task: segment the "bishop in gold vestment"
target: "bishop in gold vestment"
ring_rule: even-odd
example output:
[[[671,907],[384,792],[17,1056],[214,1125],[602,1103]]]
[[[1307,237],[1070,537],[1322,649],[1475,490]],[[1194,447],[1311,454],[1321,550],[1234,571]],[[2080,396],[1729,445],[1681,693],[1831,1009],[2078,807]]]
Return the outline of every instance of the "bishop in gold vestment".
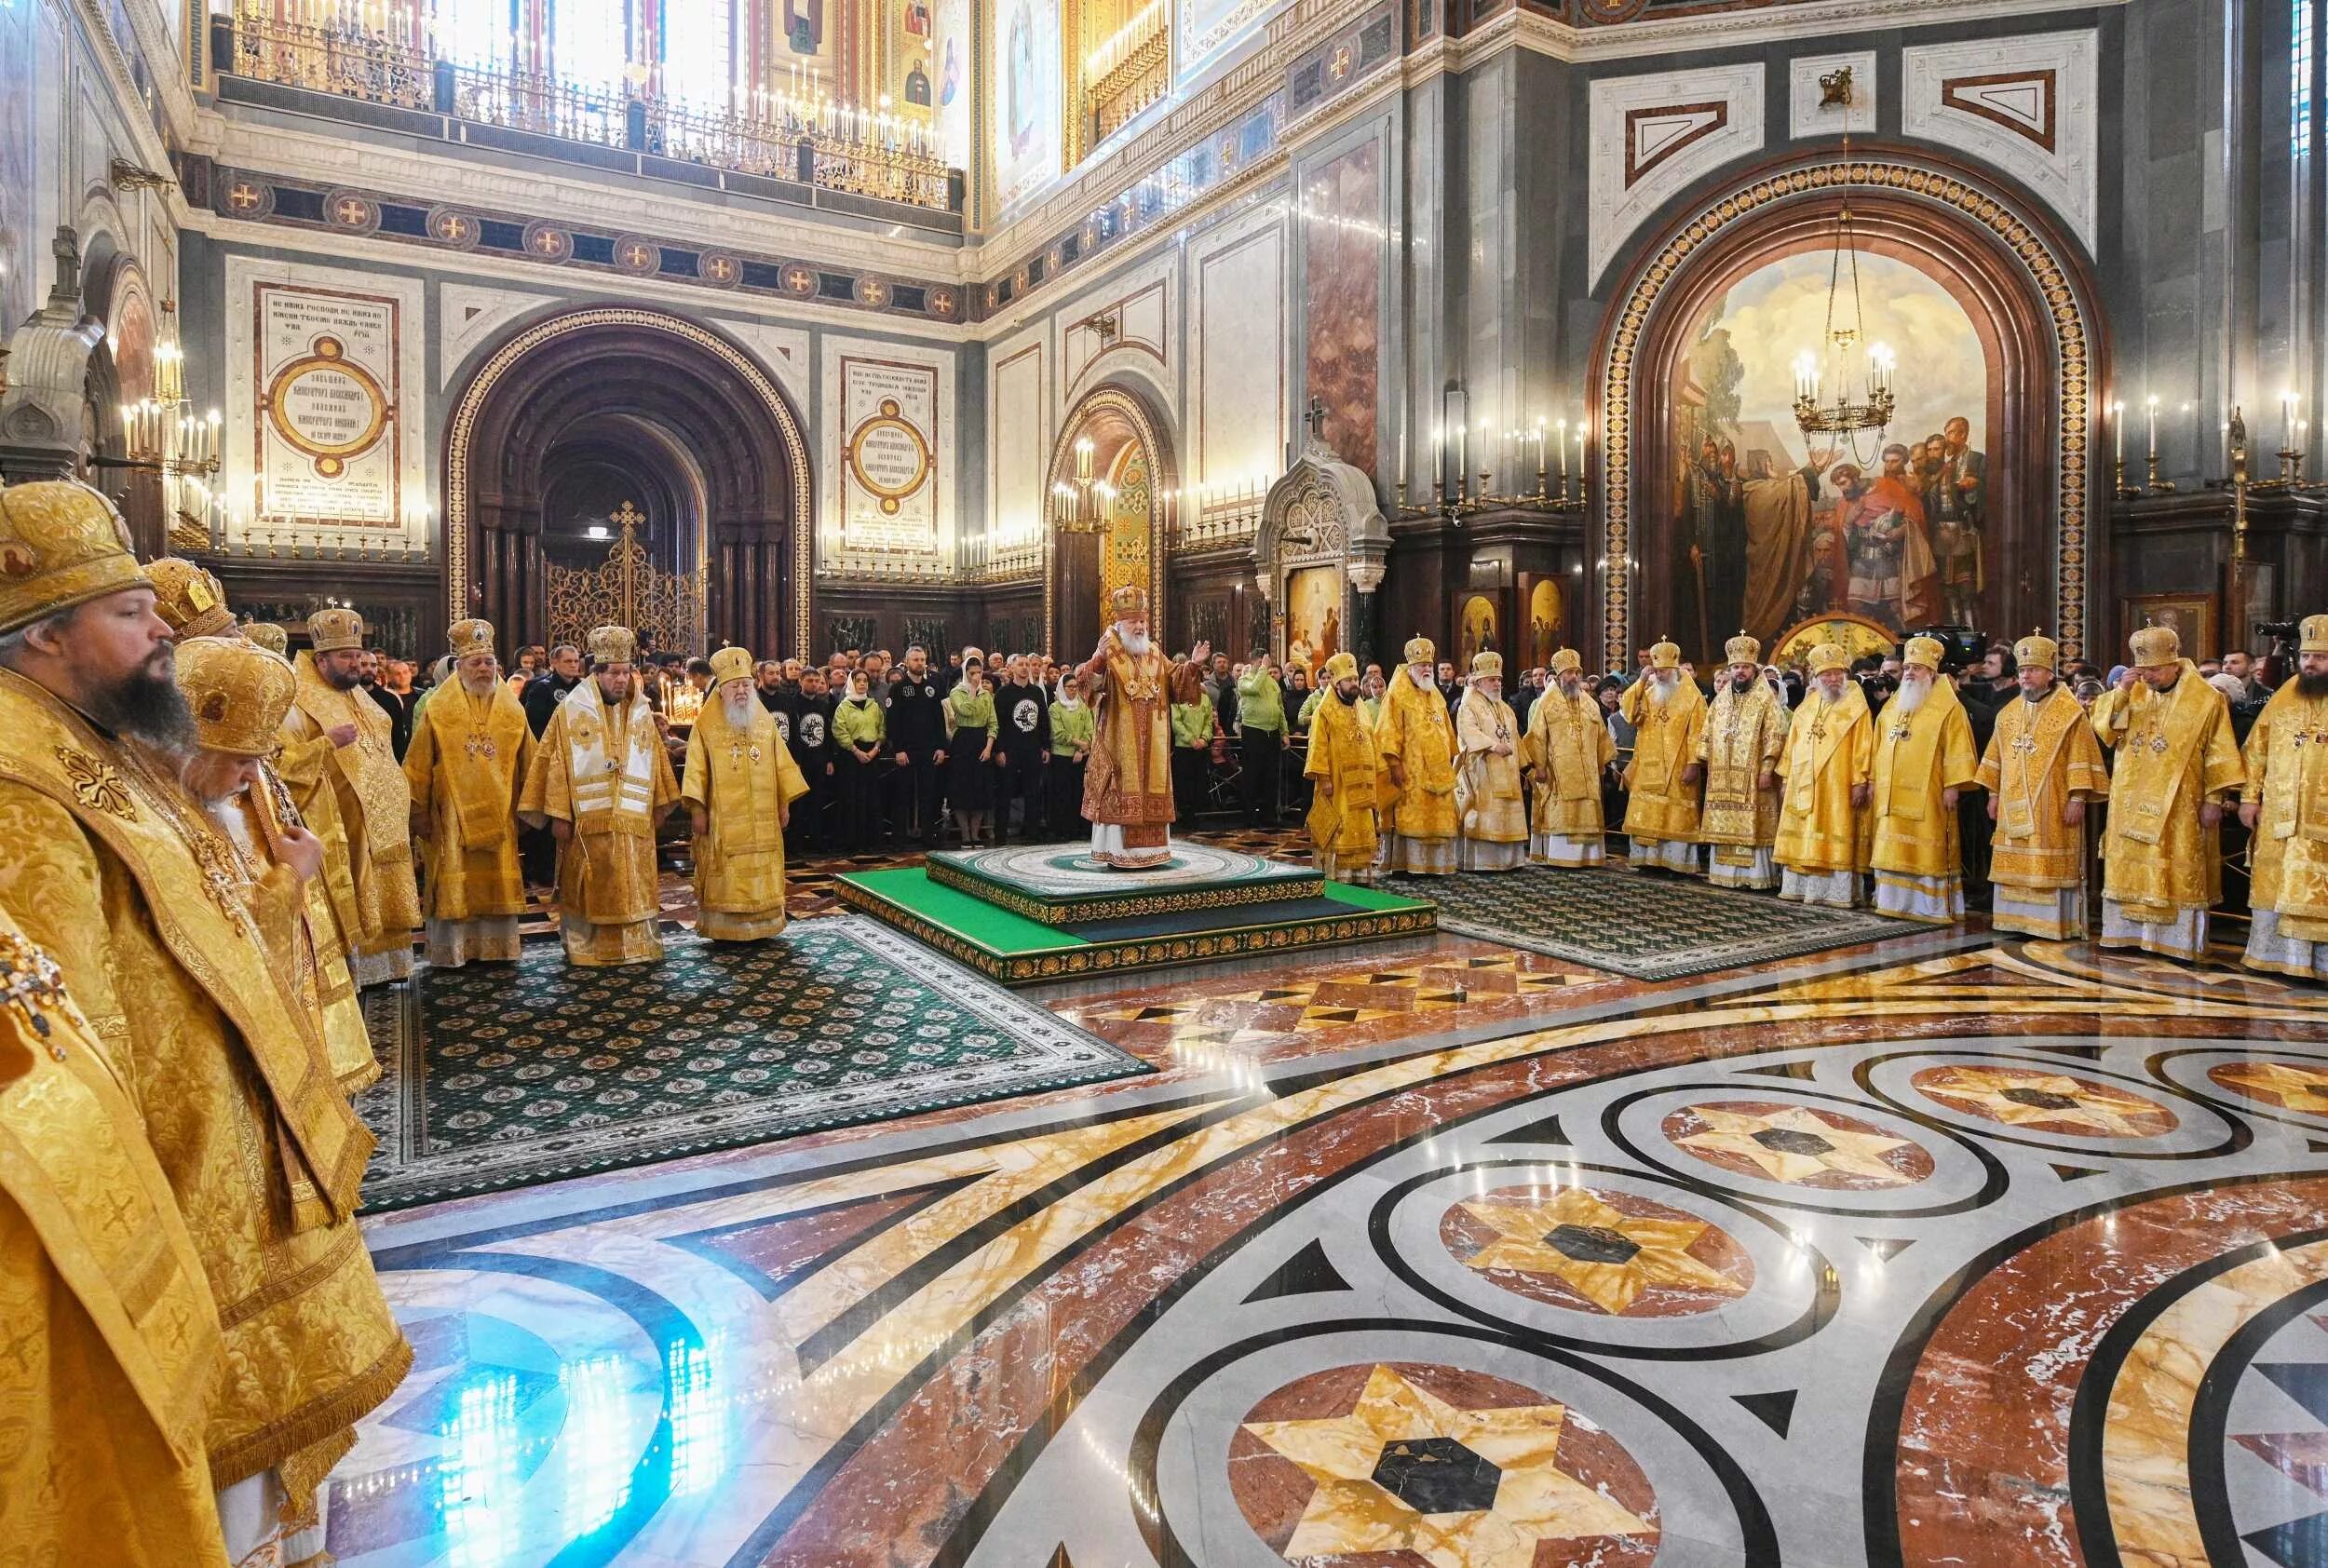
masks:
[[[1124,586],[1110,595],[1111,623],[1090,658],[1076,671],[1090,683],[1095,710],[1095,741],[1087,760],[1082,807],[1091,827],[1090,856],[1103,865],[1128,870],[1163,866],[1171,858],[1170,830],[1174,818],[1171,761],[1171,708],[1198,700],[1210,642],[1198,642],[1190,661],[1176,665],[1154,646],[1149,634],[1147,593],[1135,586]]]
[[[301,983],[320,1009],[327,1056],[343,1089],[352,1095],[381,1076],[350,966],[346,931],[352,927],[355,897],[344,860],[335,865],[327,855],[326,874],[303,880],[299,891],[305,930],[286,935],[299,949]],[[275,715],[266,737],[250,739],[253,777],[221,800],[210,813],[261,874],[283,861],[286,845],[314,829],[304,818],[270,760],[280,749],[281,705],[271,701],[264,707]],[[205,639],[248,647],[266,647],[250,633],[281,630],[272,626],[244,628],[234,619],[223,588],[210,572],[188,561],[162,557],[146,568],[156,590],[156,613],[172,628],[181,647]],[[280,664],[254,666],[268,672],[264,683],[288,704],[292,667],[278,646],[266,649]],[[219,672],[254,668],[230,656],[212,664]],[[199,710],[204,701],[189,689],[188,701]],[[233,704],[240,714],[253,710],[249,701]],[[230,682],[209,695],[221,696],[234,685]],[[180,662],[182,687],[187,667]]]
[[[195,716],[196,750],[180,766],[181,780],[233,849],[231,873],[293,997],[320,1031],[327,1060],[342,1090],[351,1096],[379,1079],[381,1072],[323,891],[321,840],[305,828],[286,786],[269,764],[296,682],[291,662],[237,636],[181,639],[175,677]]]
[[[692,815],[698,933],[711,940],[751,941],[777,936],[786,926],[785,836],[792,803],[809,792],[809,785],[753,688],[753,661],[746,648],[727,647],[711,656],[713,695],[704,703],[689,738],[682,790]]]
[[[351,964],[359,988],[400,979],[413,968],[413,932],[422,923],[410,840],[411,794],[394,753],[391,721],[359,688],[364,623],[354,611],[330,607],[308,619],[314,651],[301,653],[296,662],[300,681],[292,712],[286,722],[279,767],[303,814],[326,841],[327,855],[341,853],[327,824],[337,821],[361,928],[352,940]],[[318,798],[327,790],[334,799],[327,812]]]
[[[1445,700],[1435,689],[1434,646],[1428,639],[1412,639],[1403,649],[1404,663],[1391,676],[1374,737],[1380,768],[1375,793],[1383,837],[1380,863],[1390,872],[1416,874],[1450,874],[1456,869],[1458,823],[1455,800],[1454,736]]]
[[[2128,690],[2105,692],[2095,703],[2090,720],[2101,743],[2116,752],[2104,845],[2104,919],[2100,946],[2138,949],[2186,960],[2199,959],[2207,948],[2208,909],[2220,896],[2219,827],[2224,795],[2242,783],[2245,772],[2231,731],[2226,700],[2180,653],[2179,639],[2172,628],[2150,627],[2132,634],[2136,683]]]
[[[2106,799],[2111,785],[2099,747],[2080,703],[2054,676],[2059,645],[2037,632],[2014,644],[2021,697],[1999,708],[1977,780],[1989,796],[1986,810],[1994,825],[1991,844],[1992,927],[2059,941],[2086,937],[2085,817],[2088,801]]]
[[[1305,775],[1316,782],[1306,822],[1312,842],[1314,866],[1328,879],[1364,885],[1372,881],[1378,836],[1375,804],[1378,763],[1374,738],[1358,705],[1360,680],[1355,656],[1341,651],[1328,659],[1320,675],[1329,690],[1313,713]]]
[[[1871,806],[1874,816],[1871,864],[1875,876],[1875,909],[1888,916],[1947,925],[1962,918],[1965,907],[1957,804],[1961,790],[1977,781],[1979,765],[1969,718],[1952,683],[1939,674],[1944,646],[1935,639],[1918,636],[1906,642],[1900,686],[1875,722]]]
[[[210,1391],[203,1435],[230,1560],[274,1548],[293,1563],[321,1551],[320,1481],[354,1442],[354,1424],[392,1392],[412,1361],[354,1224],[358,1187],[373,1142],[337,1087],[318,1034],[236,885],[233,848],[159,762],[193,741],[191,715],[172,679],[173,653],[118,520],[102,497],[76,484],[43,482],[0,490],[0,555],[12,562],[0,591],[0,900],[51,956],[139,1109],[148,1141],[200,1259],[225,1334],[224,1373]]]
[[[646,697],[633,675],[634,639],[627,628],[601,627],[589,635],[592,673],[562,698],[529,767],[519,811],[532,826],[548,825],[558,841],[557,888],[562,933],[568,960],[578,966],[613,966],[655,961],[662,956],[656,831],[680,798],[668,754]]]
[[[416,717],[403,765],[413,805],[413,836],[426,846],[426,957],[431,966],[454,968],[472,961],[514,962],[521,953],[520,922],[527,906],[515,817],[518,796],[531,768],[535,747],[525,711],[501,675],[491,625],[480,619],[465,619],[451,628],[454,675]]]
[[[2246,777],[2241,795],[2240,818],[2251,830],[2252,926],[2244,960],[2249,966],[2311,980],[2328,980],[2328,615],[2313,615],[2301,623],[2297,674],[2278,688],[2251,730],[2244,751]]]
[[[224,1367],[216,1310],[197,1255],[125,1085],[63,988],[59,968],[0,911],[0,1560],[27,1563],[102,1562],[125,1568],[225,1568],[228,1561],[203,1441],[208,1393]]]
[[[1554,683],[1533,704],[1521,751],[1523,764],[1533,776],[1529,858],[1536,863],[1563,867],[1599,866],[1604,861],[1604,824],[1601,798],[1602,777],[1615,759],[1615,744],[1603,710],[1583,683],[1581,656],[1572,648],[1557,650],[1549,666]]]
[[[1636,731],[1635,751],[1623,779],[1630,795],[1624,822],[1632,865],[1693,875],[1699,872],[1696,846],[1700,819],[1699,782],[1702,767],[1699,760],[1706,710],[1703,696],[1680,669],[1680,649],[1668,639],[1652,645],[1650,669],[1624,692],[1619,708]]]
[[[1496,872],[1523,867],[1530,828],[1522,787],[1518,720],[1501,696],[1502,659],[1498,654],[1484,650],[1474,656],[1469,683],[1455,714],[1456,764],[1456,806],[1461,828],[1460,870]]]
[[[1762,675],[1759,641],[1742,633],[1726,643],[1727,663],[1710,710],[1697,754],[1706,770],[1699,837],[1710,848],[1708,880],[1718,885],[1761,890],[1775,890],[1780,882],[1772,849],[1780,815],[1778,766],[1786,744],[1789,720],[1785,706]]]
[[[1861,689],[1848,678],[1848,656],[1838,644],[1824,643],[1814,646],[1807,658],[1813,684],[1793,715],[1782,769],[1783,802],[1773,855],[1782,869],[1780,898],[1848,910],[1861,902],[1861,874],[1865,867],[1859,819],[1872,794],[1873,737],[1870,713]]]

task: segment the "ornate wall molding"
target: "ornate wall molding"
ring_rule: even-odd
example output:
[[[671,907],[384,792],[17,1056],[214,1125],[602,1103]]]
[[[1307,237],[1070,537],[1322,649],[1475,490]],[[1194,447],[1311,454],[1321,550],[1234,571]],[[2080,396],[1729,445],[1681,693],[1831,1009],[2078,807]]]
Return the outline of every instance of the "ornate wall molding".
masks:
[[[2098,38],[2091,30],[1909,47],[1902,54],[1902,133],[1956,148],[1993,162],[2058,210],[2090,253],[2095,246],[2097,219]]]
[[[496,385],[533,353],[568,334],[608,327],[667,333],[716,358],[749,386],[765,407],[782,440],[794,502],[791,522],[790,603],[792,641],[796,656],[811,657],[811,604],[815,536],[808,448],[797,416],[765,370],[736,345],[703,326],[662,312],[630,307],[589,307],[568,312],[527,327],[496,349],[466,383],[445,427],[443,441],[444,527],[448,617],[456,620],[468,614],[472,569],[469,558],[471,445]]]
[[[1643,520],[1633,497],[1654,493],[1658,480],[1640,466],[1658,444],[1646,428],[1636,372],[1648,373],[1647,354],[1710,253],[1734,250],[1768,221],[1848,194],[1857,208],[1880,202],[1913,204],[1922,221],[1978,241],[2001,277],[2024,296],[2023,315],[2049,335],[2051,411],[2027,411],[2041,428],[2050,428],[2054,623],[2065,656],[2079,656],[2085,648],[2091,557],[2090,521],[2098,477],[2088,462],[2092,427],[2091,389],[2101,384],[2099,313],[2091,286],[2070,247],[2017,196],[1937,156],[1886,148],[1879,155],[1845,160],[1833,152],[1808,155],[1763,171],[1686,212],[1626,269],[1594,359],[1601,431],[1604,656],[1606,668],[1631,669],[1636,597],[1631,562]]]
[[[1631,236],[1668,200],[1719,168],[1759,150],[1764,144],[1764,67],[1759,61],[1688,72],[1595,79],[1590,86],[1589,276],[1598,279]]]

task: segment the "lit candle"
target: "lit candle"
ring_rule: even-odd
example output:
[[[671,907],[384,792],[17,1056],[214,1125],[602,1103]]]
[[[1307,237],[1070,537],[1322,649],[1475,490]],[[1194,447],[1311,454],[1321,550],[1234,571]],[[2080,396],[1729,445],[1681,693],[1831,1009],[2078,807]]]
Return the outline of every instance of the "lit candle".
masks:
[[[2147,415],[2147,457],[2154,462],[2158,456],[2158,413],[2159,399],[2156,395],[2151,395],[2146,399]]]
[[[1563,417],[1558,423],[1562,450],[1561,478],[1564,488],[1569,481],[1570,472],[1568,433],[1569,422]]]
[[[2109,405],[2111,421],[2114,426],[2115,454],[2116,460],[2122,465],[2124,456],[2123,448],[2123,402],[2115,400]]]

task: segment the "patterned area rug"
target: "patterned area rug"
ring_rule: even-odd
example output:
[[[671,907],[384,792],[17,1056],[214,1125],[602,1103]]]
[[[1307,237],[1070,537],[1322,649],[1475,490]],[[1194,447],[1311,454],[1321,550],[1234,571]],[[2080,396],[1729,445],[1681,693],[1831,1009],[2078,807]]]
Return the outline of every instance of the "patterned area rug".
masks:
[[[1146,1073],[1140,1061],[864,917],[832,916],[796,926],[777,940],[727,946],[674,934],[662,964],[619,968],[571,969],[555,941],[528,942],[520,964],[420,973],[410,984],[373,994],[368,1013],[386,1072],[357,1106],[381,1139],[363,1193],[368,1209],[385,1210],[767,1141],[807,1131]]]
[[[1438,903],[1440,930],[1502,943],[1652,981],[1686,977],[1933,928],[1867,913],[1806,907],[1770,896],[1726,890],[1656,875],[1603,869],[1552,870],[1534,867],[1508,873],[1383,878],[1379,886]]]

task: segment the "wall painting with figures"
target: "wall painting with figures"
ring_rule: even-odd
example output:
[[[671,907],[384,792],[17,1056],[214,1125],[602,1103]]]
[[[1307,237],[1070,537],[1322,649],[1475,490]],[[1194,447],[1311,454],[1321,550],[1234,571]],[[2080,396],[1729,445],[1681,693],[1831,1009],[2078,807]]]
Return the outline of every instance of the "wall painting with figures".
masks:
[[[1833,254],[1822,250],[1782,256],[1740,274],[1685,329],[1669,392],[1673,537],[1671,625],[1644,629],[1672,635],[1702,661],[1741,628],[1763,642],[1766,658],[1841,626],[1864,653],[1921,628],[1952,623],[1985,629],[1991,578],[1997,567],[1986,454],[1998,424],[2002,380],[1986,313],[1969,310],[1945,283],[1902,259],[1865,250],[1857,255],[1858,299],[1866,342],[1884,342],[1895,352],[1897,410],[1888,429],[1807,440],[1793,415],[1796,357],[1826,341]],[[1847,261],[1837,314],[1848,323],[1852,285]]]

